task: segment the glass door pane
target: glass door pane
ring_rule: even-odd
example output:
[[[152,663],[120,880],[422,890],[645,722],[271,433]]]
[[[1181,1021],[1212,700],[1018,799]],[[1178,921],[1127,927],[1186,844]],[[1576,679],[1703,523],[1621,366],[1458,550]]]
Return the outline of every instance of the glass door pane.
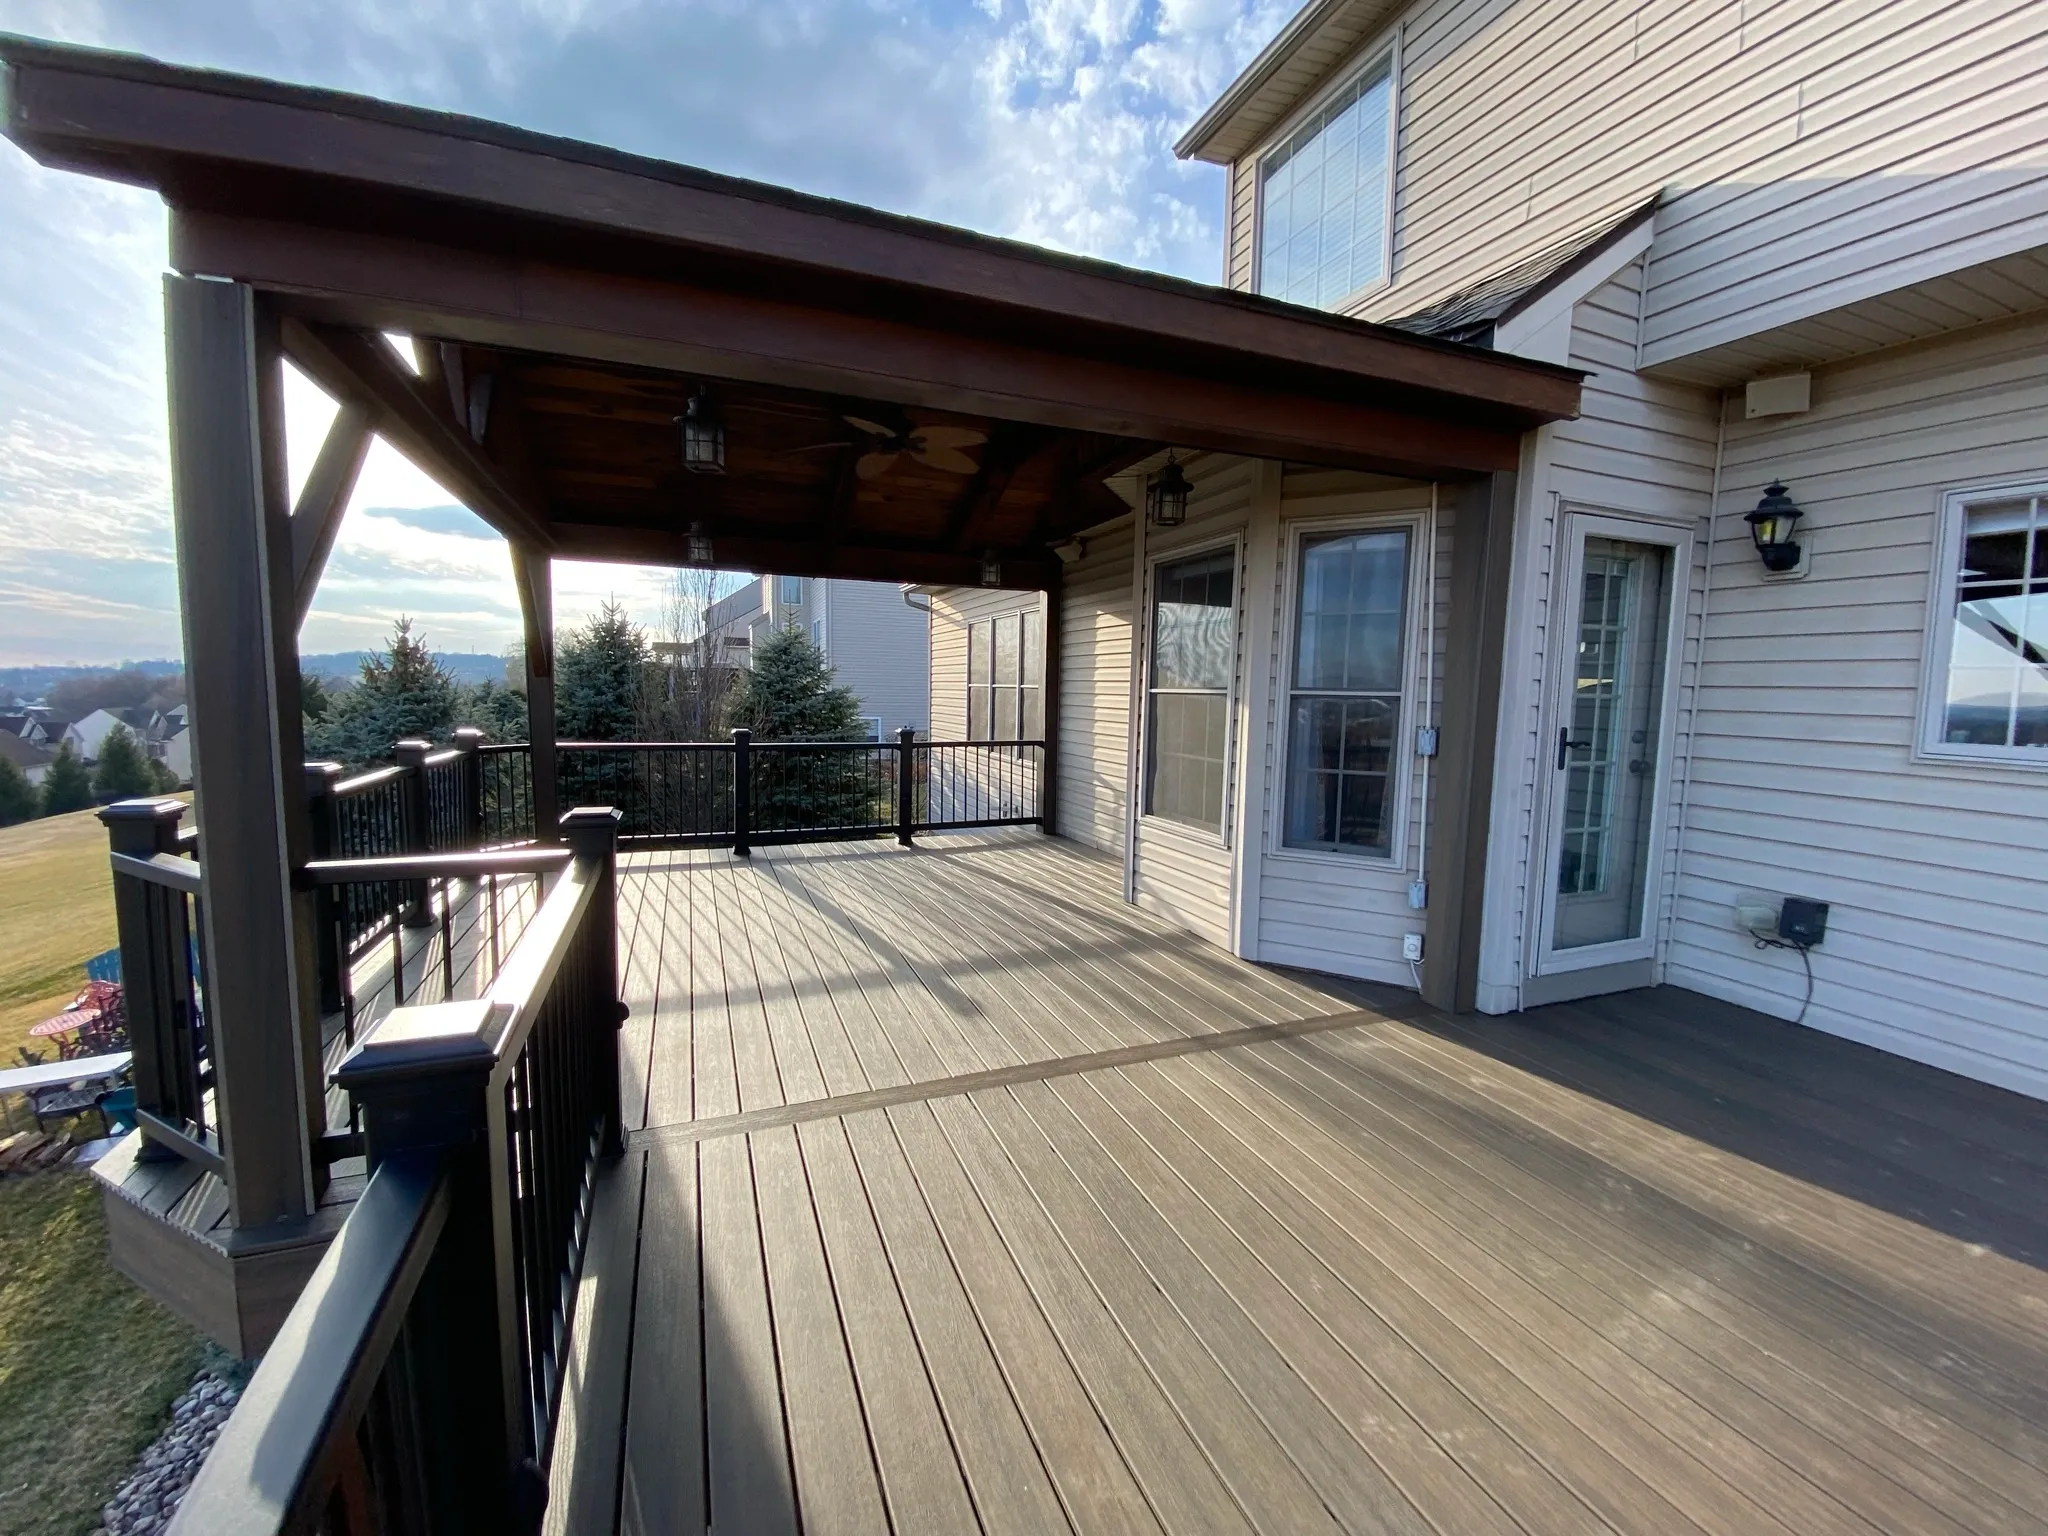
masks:
[[[1588,536],[1579,574],[1576,651],[1561,709],[1556,761],[1562,806],[1556,825],[1555,894],[1551,949],[1560,951],[1639,938],[1644,932],[1647,872],[1652,862],[1653,819],[1659,773],[1672,554],[1668,547]]]

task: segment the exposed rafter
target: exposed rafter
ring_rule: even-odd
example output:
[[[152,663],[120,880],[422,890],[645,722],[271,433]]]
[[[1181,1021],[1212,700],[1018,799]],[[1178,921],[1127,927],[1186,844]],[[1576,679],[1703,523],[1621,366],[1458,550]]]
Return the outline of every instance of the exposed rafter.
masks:
[[[358,400],[343,399],[294,508],[290,522],[294,604],[298,623],[303,625],[373,436],[374,412]]]

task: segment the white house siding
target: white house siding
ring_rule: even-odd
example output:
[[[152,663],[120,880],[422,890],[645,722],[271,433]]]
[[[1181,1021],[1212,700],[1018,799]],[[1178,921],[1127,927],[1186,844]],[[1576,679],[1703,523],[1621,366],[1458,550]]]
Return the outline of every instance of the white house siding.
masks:
[[[1454,519],[1448,504],[1439,508],[1434,541],[1424,537],[1417,554],[1434,547],[1434,602],[1416,614],[1410,636],[1420,634],[1424,612],[1434,609],[1427,666],[1418,646],[1411,645],[1410,710],[1395,757],[1406,773],[1398,866],[1340,856],[1281,852],[1287,710],[1285,665],[1292,634],[1286,594],[1291,526],[1300,520],[1429,512],[1431,487],[1341,471],[1297,471],[1287,474],[1282,490],[1283,541],[1276,565],[1272,628],[1259,645],[1273,703],[1263,728],[1256,786],[1262,800],[1257,959],[1412,987],[1415,977],[1400,950],[1404,933],[1426,931],[1426,914],[1408,906],[1409,884],[1422,872],[1424,774],[1412,751],[1415,729],[1438,721],[1444,686],[1444,651],[1449,629],[1449,578]],[[1428,699],[1420,691],[1425,674],[1434,681]]]
[[[1532,438],[1518,490],[1516,544],[1495,776],[1480,973],[1480,1007],[1509,1012],[1520,1005],[1520,985],[1528,964],[1529,902],[1548,872],[1536,869],[1538,792],[1549,776],[1549,754],[1542,750],[1544,691],[1553,648],[1548,627],[1560,506],[1631,514],[1704,529],[1713,486],[1716,394],[1642,377],[1633,368],[1641,274],[1638,261],[1574,308],[1570,365],[1587,371],[1580,418],[1548,427]],[[1675,784],[1683,780],[1698,659],[1698,616],[1706,562],[1702,545],[1694,557],[1679,679],[1678,731],[1669,768]],[[1658,911],[1668,909],[1672,862],[1669,857]]]
[[[1132,611],[1133,520],[1128,518],[1084,535],[1085,554],[1065,570],[1060,609],[1056,832],[1123,860],[1126,827]]]
[[[1810,414],[1748,423],[1731,410],[1715,539],[1711,610],[1668,979],[1785,1017],[1797,1013],[1805,981],[1796,956],[1757,949],[1733,927],[1732,902],[1742,892],[1803,895],[1831,903],[1827,941],[1811,954],[1815,983],[1808,1024],[2038,1096],[2048,1097],[2048,913],[2040,899],[2048,841],[2048,773],[1914,760],[1918,699],[1938,503],[1945,489],[2048,475],[2048,315],[1893,352],[1816,373]],[[1740,518],[1772,477],[1782,477],[1805,512],[1813,566],[1805,581],[1766,584]]]
[[[831,579],[808,582],[806,609],[811,619],[824,621],[826,650],[840,682],[857,693],[864,714],[879,717],[885,737],[907,724],[923,732],[929,728],[929,656],[926,618],[904,602],[900,587],[891,583]]]
[[[1228,948],[1231,944],[1235,865],[1229,838],[1241,781],[1226,785],[1222,833],[1211,833],[1140,814],[1134,838],[1133,890],[1138,904]],[[1208,454],[1191,460],[1186,469],[1194,485],[1187,522],[1177,530],[1148,530],[1145,551],[1147,565],[1179,553],[1211,549],[1235,535],[1238,540],[1238,570],[1233,589],[1237,607],[1233,697],[1242,698],[1245,673],[1245,534],[1256,467],[1253,460]],[[1228,763],[1242,760],[1234,740],[1225,748]],[[1145,744],[1140,731],[1140,783],[1142,787]]]
[[[2048,51],[2042,7],[2026,0],[1492,0],[1423,0],[1401,19],[1393,281],[1354,305],[1368,319],[1407,314],[1663,192],[1647,302],[1646,362],[1666,359],[2048,241]],[[1226,280],[1250,287],[1256,149],[1238,163]]]

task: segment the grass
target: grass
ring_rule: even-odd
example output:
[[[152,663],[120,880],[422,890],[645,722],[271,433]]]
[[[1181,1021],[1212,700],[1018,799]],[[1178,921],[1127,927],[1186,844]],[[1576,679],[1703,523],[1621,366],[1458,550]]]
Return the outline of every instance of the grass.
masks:
[[[201,1338],[111,1268],[98,1193],[88,1174],[65,1170],[0,1181],[0,1427],[0,1536],[80,1536],[98,1526],[98,1510],[160,1427],[175,1396],[189,1383],[201,1360]]]
[[[29,1027],[63,1008],[84,984],[84,961],[117,943],[106,832],[91,810],[0,828],[0,1066],[16,1064]],[[48,1042],[35,1042],[49,1060],[57,1054]]]

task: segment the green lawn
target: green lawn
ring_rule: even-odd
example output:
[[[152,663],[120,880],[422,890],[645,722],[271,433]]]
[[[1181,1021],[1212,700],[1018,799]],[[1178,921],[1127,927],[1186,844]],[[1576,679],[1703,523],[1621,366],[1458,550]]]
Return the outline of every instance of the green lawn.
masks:
[[[81,1536],[98,1526],[98,1509],[163,1422],[171,1400],[189,1381],[200,1359],[201,1338],[115,1271],[109,1262],[97,1187],[85,1172],[62,1171],[0,1180],[0,1536]],[[90,811],[0,829],[0,1061],[11,1065],[30,1025],[63,1007],[82,984],[84,960],[116,943],[105,833]]]

